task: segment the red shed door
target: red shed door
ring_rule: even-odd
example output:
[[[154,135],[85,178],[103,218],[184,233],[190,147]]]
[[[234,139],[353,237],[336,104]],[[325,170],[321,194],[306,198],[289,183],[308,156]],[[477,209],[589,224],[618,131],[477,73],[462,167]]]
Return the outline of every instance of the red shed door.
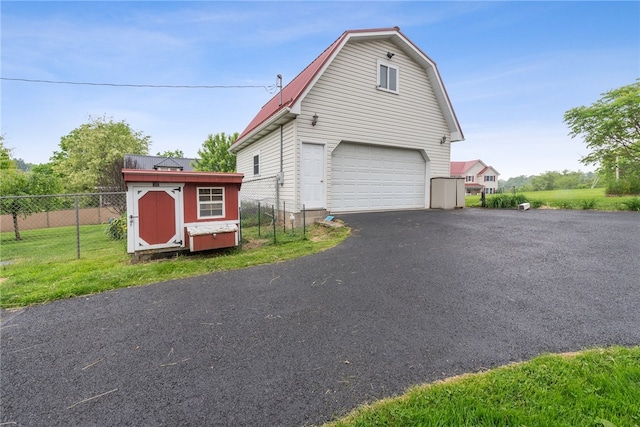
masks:
[[[143,250],[179,247],[183,246],[182,227],[183,218],[182,213],[182,186],[174,186],[170,187],[134,187],[134,209],[130,224],[134,226],[135,250]]]

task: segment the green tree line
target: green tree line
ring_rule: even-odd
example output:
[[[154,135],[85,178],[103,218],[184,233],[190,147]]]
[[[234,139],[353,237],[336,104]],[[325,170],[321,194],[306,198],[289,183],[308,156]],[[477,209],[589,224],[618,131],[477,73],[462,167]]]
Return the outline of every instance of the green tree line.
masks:
[[[606,183],[598,178],[598,175],[593,172],[586,172],[565,170],[563,171],[549,171],[542,174],[526,176],[524,175],[510,178],[507,180],[499,180],[499,187],[508,190],[514,188],[519,191],[538,191],[564,189],[582,189],[594,187],[604,187]]]

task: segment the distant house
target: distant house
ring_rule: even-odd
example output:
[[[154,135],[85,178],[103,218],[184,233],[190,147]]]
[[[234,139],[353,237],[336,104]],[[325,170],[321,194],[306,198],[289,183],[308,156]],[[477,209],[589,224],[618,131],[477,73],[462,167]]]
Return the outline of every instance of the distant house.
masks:
[[[192,164],[196,159],[184,158],[176,158],[157,156],[126,154],[124,157],[124,168],[129,169],[152,170],[163,171],[194,171]]]
[[[493,194],[497,192],[499,172],[491,166],[486,165],[482,160],[473,160],[471,161],[455,161],[450,163],[450,177],[465,178],[465,192],[469,195],[482,193],[483,191],[487,194]]]
[[[286,204],[286,210],[297,214],[304,207],[317,213],[359,211],[393,210],[430,207],[430,181],[432,177],[449,177],[450,142],[463,140],[463,134],[435,63],[396,27],[390,28],[346,31],[263,107],[230,148],[237,157],[237,171],[244,174],[243,189],[250,186],[252,182],[272,177],[278,180],[278,199]]]

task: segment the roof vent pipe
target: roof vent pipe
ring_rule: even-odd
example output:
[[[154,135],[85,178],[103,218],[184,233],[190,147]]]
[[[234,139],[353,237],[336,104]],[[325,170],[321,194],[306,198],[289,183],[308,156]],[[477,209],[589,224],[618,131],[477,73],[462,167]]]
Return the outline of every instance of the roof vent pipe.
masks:
[[[280,92],[280,97],[279,104],[281,107],[282,103],[282,76],[283,75],[279,74],[277,76],[278,81],[277,86],[278,87]]]

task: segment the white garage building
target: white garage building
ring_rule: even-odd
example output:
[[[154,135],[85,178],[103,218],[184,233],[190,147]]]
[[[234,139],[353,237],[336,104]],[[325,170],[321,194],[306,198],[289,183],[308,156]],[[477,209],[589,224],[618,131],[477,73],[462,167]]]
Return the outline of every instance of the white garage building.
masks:
[[[287,212],[298,213],[303,207],[323,213],[430,208],[430,178],[449,176],[450,144],[463,139],[463,135],[435,63],[405,36],[398,28],[346,31],[316,59],[267,103],[245,129],[231,148],[237,156],[237,170],[245,175],[243,190],[251,187],[251,182],[278,176],[278,200],[285,203]]]

